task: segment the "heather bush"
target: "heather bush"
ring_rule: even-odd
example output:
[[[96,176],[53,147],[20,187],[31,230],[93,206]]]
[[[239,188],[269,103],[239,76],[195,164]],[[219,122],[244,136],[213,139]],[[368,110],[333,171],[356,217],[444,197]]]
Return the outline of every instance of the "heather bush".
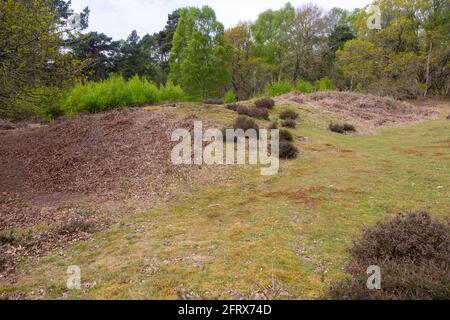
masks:
[[[231,104],[227,104],[226,108],[229,110],[236,112],[237,112],[237,111],[239,107],[239,105],[235,103],[229,103]]]
[[[246,116],[238,116],[235,121],[233,127],[235,129],[241,129],[245,131],[249,130],[250,129],[254,129],[258,132],[259,131],[259,127],[256,122],[252,119]]]
[[[76,218],[76,219],[65,222],[57,227],[57,233],[61,235],[69,235],[74,234],[78,232],[91,233],[95,231],[95,226],[93,222],[80,218]]]
[[[267,120],[269,120],[270,114],[268,109],[260,108],[249,108],[248,111],[247,115],[250,117],[258,119]]]
[[[207,99],[203,101],[204,104],[213,105],[220,105],[224,104],[224,100],[216,98],[212,98],[214,99]]]
[[[280,115],[280,119],[284,120],[291,119],[295,120],[298,119],[299,115],[298,113],[292,110],[284,110]]]
[[[355,132],[356,130],[354,126],[354,125],[346,123],[346,124],[343,125],[343,128],[345,132]]]
[[[427,211],[419,211],[400,214],[394,218],[387,219],[364,231],[362,237],[355,241],[353,245],[349,250],[350,258],[346,267],[348,278],[332,286],[329,293],[331,299],[377,299],[392,300],[441,299],[445,300],[450,298],[450,225],[446,222],[434,220]],[[372,265],[380,266],[381,272],[381,290],[368,290],[366,285],[368,277],[367,268]]]
[[[285,119],[287,120],[282,121],[282,126],[286,128],[288,128],[295,129],[297,125],[296,121],[292,119]]]
[[[292,134],[289,130],[284,129],[280,129],[282,130],[279,130],[279,135],[280,141],[285,140],[283,141],[293,142],[294,140],[294,138]]]
[[[273,121],[269,127],[269,128],[267,129],[272,130],[278,129],[278,120],[274,121]]]
[[[275,105],[275,101],[271,98],[262,98],[255,101],[255,106],[258,108],[273,109],[273,108]]]
[[[245,106],[238,106],[236,112],[241,115],[248,115],[249,113],[249,108]]]
[[[299,151],[292,142],[281,140],[279,146],[279,155],[280,159],[294,159],[298,157]]]
[[[355,132],[356,130],[354,126],[350,124],[346,124],[330,123],[329,128],[329,130],[336,133],[343,134],[347,132]]]

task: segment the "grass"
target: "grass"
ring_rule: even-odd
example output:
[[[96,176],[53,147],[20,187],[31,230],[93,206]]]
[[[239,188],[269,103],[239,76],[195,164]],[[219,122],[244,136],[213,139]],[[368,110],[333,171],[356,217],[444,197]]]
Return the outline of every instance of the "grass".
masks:
[[[272,118],[287,108],[299,112],[301,121],[293,133],[297,136],[307,136],[309,140],[296,144],[302,152],[298,159],[282,163],[280,175],[271,177],[261,177],[257,167],[235,167],[236,177],[229,181],[202,188],[197,192],[184,194],[176,201],[147,212],[133,214],[107,231],[94,235],[91,239],[77,243],[64,252],[65,257],[52,253],[33,264],[22,263],[17,284],[0,283],[0,293],[21,292],[29,295],[42,289],[46,298],[139,299],[175,299],[184,291],[193,292],[205,298],[251,298],[254,292],[276,280],[284,290],[299,298],[323,298],[330,284],[342,278],[346,251],[352,240],[361,235],[364,226],[371,225],[385,216],[391,216],[402,210],[428,208],[435,217],[447,217],[450,204],[450,127],[444,118],[400,128],[385,128],[370,136],[349,136],[333,134],[325,129],[330,119],[318,112],[297,106],[287,104],[277,105]],[[186,104],[177,110],[181,115],[194,114],[229,125],[236,114],[222,107],[199,108],[192,104]],[[82,291],[69,291],[65,288],[67,268],[70,264],[81,266],[83,287]]]

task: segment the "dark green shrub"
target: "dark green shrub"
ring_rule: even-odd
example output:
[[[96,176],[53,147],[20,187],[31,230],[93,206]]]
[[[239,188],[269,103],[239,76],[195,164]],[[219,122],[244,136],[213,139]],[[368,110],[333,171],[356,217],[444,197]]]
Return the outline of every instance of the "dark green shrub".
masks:
[[[212,98],[214,99],[207,99],[203,101],[204,104],[213,105],[222,105],[224,104],[224,100],[216,98]]]
[[[340,124],[332,123],[330,123],[329,128],[330,131],[341,134],[345,133],[344,126]]]
[[[287,119],[287,120],[282,121],[282,126],[286,128],[288,128],[295,129],[297,124],[295,120],[291,119]]]
[[[343,127],[344,131],[347,132],[355,132],[356,130],[354,126],[350,124],[344,124]]]
[[[399,215],[393,218],[378,223],[374,226],[365,230],[361,238],[355,241],[353,245],[349,250],[350,259],[345,268],[349,278],[333,286],[330,291],[330,297],[334,299],[382,299],[386,300],[449,299],[450,295],[450,279],[449,275],[450,257],[450,224],[434,220],[427,211],[419,211]],[[366,285],[368,277],[367,268],[372,265],[380,266],[381,272],[381,290],[368,290]]]
[[[293,142],[294,140],[294,138],[292,134],[289,130],[283,129],[282,128],[279,132],[280,141],[285,140],[283,141]]]
[[[292,110],[284,110],[280,115],[280,119],[286,120],[288,119],[292,119],[294,120],[298,119],[299,115],[298,113]]]
[[[275,102],[273,99],[269,98],[263,98],[255,101],[255,106],[258,108],[273,109],[274,105],[275,107]]]
[[[291,142],[283,140],[281,142],[280,140],[279,151],[279,155],[280,159],[294,159],[298,157],[299,151],[292,142]]]

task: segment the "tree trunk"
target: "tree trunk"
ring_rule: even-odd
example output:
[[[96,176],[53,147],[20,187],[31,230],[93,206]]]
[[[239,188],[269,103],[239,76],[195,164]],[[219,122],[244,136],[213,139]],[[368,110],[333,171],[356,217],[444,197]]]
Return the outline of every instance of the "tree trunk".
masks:
[[[424,98],[425,97],[427,96],[430,85],[430,67],[432,48],[432,42],[430,41],[429,51],[428,53],[426,69],[426,86],[424,94]]]

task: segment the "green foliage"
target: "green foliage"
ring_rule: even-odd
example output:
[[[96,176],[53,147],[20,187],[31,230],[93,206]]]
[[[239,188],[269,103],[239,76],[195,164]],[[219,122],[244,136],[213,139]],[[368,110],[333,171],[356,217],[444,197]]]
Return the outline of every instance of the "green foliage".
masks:
[[[44,86],[31,89],[30,96],[26,99],[16,99],[11,101],[15,108],[0,109],[0,118],[10,119],[16,121],[23,121],[29,119],[39,119],[48,122],[64,115],[64,111],[61,104],[65,96],[65,92],[64,89],[54,86],[49,86],[47,87]]]
[[[316,91],[325,91],[332,90],[334,87],[332,82],[330,78],[328,77],[324,77],[317,81],[315,85]]]
[[[253,96],[256,92],[262,92],[265,84],[268,80],[267,66],[263,63],[262,59],[257,57],[254,55],[255,47],[254,39],[252,38],[251,23],[241,23],[236,26],[226,31],[224,36],[226,41],[233,49],[233,55],[231,63],[231,70],[232,74],[231,79],[231,83],[239,101],[240,100],[246,100]],[[258,82],[254,80],[258,78]]]
[[[33,109],[26,110],[36,99],[35,91],[44,86],[59,87],[71,84],[79,74],[80,69],[80,62],[74,59],[71,55],[65,54],[62,49],[64,43],[63,38],[67,33],[67,29],[64,24],[65,20],[63,16],[65,10],[69,8],[70,3],[52,2],[45,0],[23,1],[4,0],[0,2],[0,114],[5,114],[16,118],[16,113],[26,113],[35,114]]]
[[[180,84],[190,98],[197,99],[203,99],[217,96],[220,87],[225,84],[230,80],[231,74],[230,63],[232,55],[231,47],[224,40],[224,28],[222,24],[217,21],[215,13],[210,7],[205,6],[201,9],[192,7],[182,9],[177,29],[174,35],[173,44],[173,48],[170,57],[170,79],[176,84]]]
[[[165,86],[163,85],[160,86],[160,100],[162,101],[173,102],[184,101],[186,100],[186,96],[183,90],[182,89],[179,85],[175,85],[171,82],[169,80]]]
[[[297,81],[295,89],[300,92],[305,93],[311,93],[315,91],[315,89],[313,85],[309,82],[305,80],[300,80],[298,81]]]
[[[336,58],[337,76],[345,82],[339,85],[341,89],[359,89],[383,96],[392,96],[396,98],[415,98],[421,95],[425,96],[430,92],[448,95],[448,78],[450,74],[448,67],[448,49],[450,42],[450,7],[443,1],[420,1],[412,3],[404,0],[380,0],[378,3],[382,13],[382,28],[376,32],[367,28],[368,13],[362,10],[356,15],[353,24],[357,33],[357,38],[349,41],[337,53]]]
[[[94,82],[80,83],[75,86],[68,95],[64,104],[68,114],[76,114],[85,112],[92,113],[100,112],[116,108],[120,108],[128,106],[139,106],[149,104],[157,103],[161,101],[171,101],[171,102],[183,100],[185,95],[179,87],[169,83],[158,90],[157,86],[145,79],[140,78],[136,75],[127,82],[122,76],[112,76],[106,80],[99,82]]]
[[[290,82],[284,81],[277,81],[279,82],[268,83],[266,86],[266,91],[269,96],[272,97],[280,96],[280,95],[294,91],[294,87],[293,86]]]
[[[226,92],[224,96],[224,103],[230,104],[236,102],[237,100],[236,96],[232,90],[230,90]]]

